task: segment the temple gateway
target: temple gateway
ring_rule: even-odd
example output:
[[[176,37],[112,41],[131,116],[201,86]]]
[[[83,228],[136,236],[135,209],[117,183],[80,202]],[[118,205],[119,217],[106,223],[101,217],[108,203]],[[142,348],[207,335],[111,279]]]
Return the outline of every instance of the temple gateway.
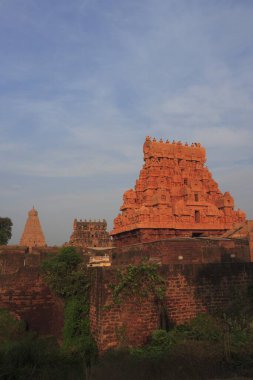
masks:
[[[123,196],[123,204],[120,209],[121,213],[114,219],[114,225],[111,235],[116,245],[126,245],[176,237],[189,237],[222,235],[225,231],[230,230],[245,222],[246,214],[240,210],[234,210],[234,200],[229,192],[222,193],[205,164],[206,160],[206,151],[198,142],[190,145],[179,142],[159,141],[147,137],[143,147],[144,157],[144,164],[134,188],[125,192]]]

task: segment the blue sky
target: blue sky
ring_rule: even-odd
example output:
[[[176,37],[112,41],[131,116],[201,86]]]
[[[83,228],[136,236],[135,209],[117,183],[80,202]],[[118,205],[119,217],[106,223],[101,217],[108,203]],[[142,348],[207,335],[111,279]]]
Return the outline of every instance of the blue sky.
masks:
[[[0,216],[10,216],[14,222],[12,244],[19,241],[29,209],[34,205],[38,210],[48,244],[61,244],[69,239],[74,218],[106,218],[110,229],[120,206],[123,192],[134,185],[142,164],[142,145],[147,135],[191,142],[199,141],[206,147],[209,166],[222,191],[229,190],[235,199],[236,206],[246,211],[248,218],[253,218],[253,148],[253,70],[253,2],[249,0],[127,0],[0,0],[0,162]]]

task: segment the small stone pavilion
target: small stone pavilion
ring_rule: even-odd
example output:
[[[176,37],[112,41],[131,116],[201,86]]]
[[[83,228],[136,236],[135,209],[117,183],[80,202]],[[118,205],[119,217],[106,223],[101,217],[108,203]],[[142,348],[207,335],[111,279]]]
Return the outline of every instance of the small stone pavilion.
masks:
[[[111,233],[114,243],[118,246],[178,237],[216,236],[234,228],[245,222],[246,216],[244,212],[234,209],[234,200],[229,192],[222,193],[206,165],[206,149],[197,142],[190,145],[179,142],[159,141],[147,137],[143,147],[144,157],[144,164],[134,188],[125,192],[123,196],[123,204],[120,209],[121,213],[114,219],[114,227]]]
[[[46,243],[43,231],[40,222],[38,215],[38,211],[33,207],[28,213],[28,217],[25,226],[22,236],[20,240],[20,246],[28,246],[30,253],[34,247],[45,247]]]

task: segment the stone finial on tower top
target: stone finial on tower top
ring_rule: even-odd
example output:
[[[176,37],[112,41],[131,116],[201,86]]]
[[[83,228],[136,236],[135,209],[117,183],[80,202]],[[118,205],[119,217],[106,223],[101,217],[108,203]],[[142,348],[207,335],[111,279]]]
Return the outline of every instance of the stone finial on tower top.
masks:
[[[34,208],[34,205],[31,210],[28,212],[28,216],[37,216],[38,214],[37,210]]]
[[[148,136],[145,141],[143,147],[144,157],[144,161],[150,158],[163,158],[167,157],[168,159],[172,154],[175,158],[188,159],[197,161],[205,163],[206,159],[205,149],[198,143],[192,143],[190,146],[186,143],[182,143],[182,141],[178,141],[174,140],[171,142],[167,140],[151,138]]]

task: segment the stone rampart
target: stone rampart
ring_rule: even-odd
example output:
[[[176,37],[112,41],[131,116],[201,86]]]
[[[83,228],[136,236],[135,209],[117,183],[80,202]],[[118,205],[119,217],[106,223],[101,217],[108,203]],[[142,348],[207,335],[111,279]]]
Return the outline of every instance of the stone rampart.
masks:
[[[0,253],[0,307],[8,309],[16,316],[26,321],[28,329],[34,330],[41,334],[48,335],[53,335],[60,339],[63,326],[63,318],[64,314],[62,301],[54,296],[41,278],[39,267],[41,261],[46,256],[31,254],[26,254],[21,248],[20,251],[15,253]],[[5,252],[9,250],[7,247]]]
[[[253,263],[245,262],[246,250],[243,239],[228,239],[223,241],[223,245],[219,247],[221,240],[217,240],[215,244],[203,238],[204,245],[198,247],[199,239],[191,239],[190,243],[185,240],[179,241],[178,245],[173,247],[173,240],[170,249],[167,241],[156,242],[151,245],[141,244],[136,252],[131,251],[118,253],[119,257],[114,257],[112,268],[91,268],[91,278],[90,317],[92,333],[101,351],[122,345],[139,346],[146,342],[152,331],[161,327],[167,314],[167,323],[181,323],[190,319],[200,312],[206,312],[210,313],[222,310],[227,305],[238,295],[245,291],[249,285],[253,283]],[[64,311],[62,301],[54,296],[43,281],[39,269],[41,261],[48,255],[45,251],[35,254],[29,254],[22,248],[14,253],[10,253],[10,249],[6,247],[6,252],[0,246],[0,306],[9,309],[17,316],[25,320],[29,328],[45,335],[49,334],[61,338],[63,323]],[[111,285],[117,281],[117,271],[123,269],[130,263],[139,263],[143,257],[147,257],[149,253],[151,261],[160,262],[159,270],[166,282],[166,295],[162,310],[160,304],[151,296],[142,299],[134,297],[125,299],[122,304],[116,305],[112,302]],[[236,258],[231,258],[231,254],[237,254],[237,259],[240,252],[242,258],[241,262],[232,262]],[[183,258],[179,263],[178,256],[179,252],[183,253]],[[222,254],[226,255],[225,262],[221,260]],[[149,247],[149,251],[145,252],[145,248]],[[170,250],[170,254],[166,253],[166,249]],[[172,247],[174,252],[171,257]],[[211,257],[213,262],[208,261]],[[172,260],[174,254],[174,261],[168,261]]]
[[[175,264],[179,263],[184,264],[191,264],[229,262],[247,262],[251,261],[250,254],[249,240],[247,239],[201,238],[179,238],[175,239],[169,239],[145,243],[141,243],[123,247],[117,248],[112,252],[112,265],[122,265],[132,263],[137,264],[146,259],[162,264]]]
[[[227,306],[238,296],[246,291],[249,285],[253,284],[253,263],[212,263],[214,264],[190,265],[164,265],[160,267],[160,273],[166,280],[166,295],[164,304],[169,324],[180,324],[192,318],[202,312],[212,313],[221,311]],[[161,327],[161,321],[164,317],[161,312],[161,308],[152,296],[141,299],[133,296],[124,300],[120,305],[114,304],[112,300],[112,292],[110,284],[115,283],[117,268],[93,268],[90,315],[92,332],[101,351],[122,345],[139,346],[146,342],[152,331]]]

